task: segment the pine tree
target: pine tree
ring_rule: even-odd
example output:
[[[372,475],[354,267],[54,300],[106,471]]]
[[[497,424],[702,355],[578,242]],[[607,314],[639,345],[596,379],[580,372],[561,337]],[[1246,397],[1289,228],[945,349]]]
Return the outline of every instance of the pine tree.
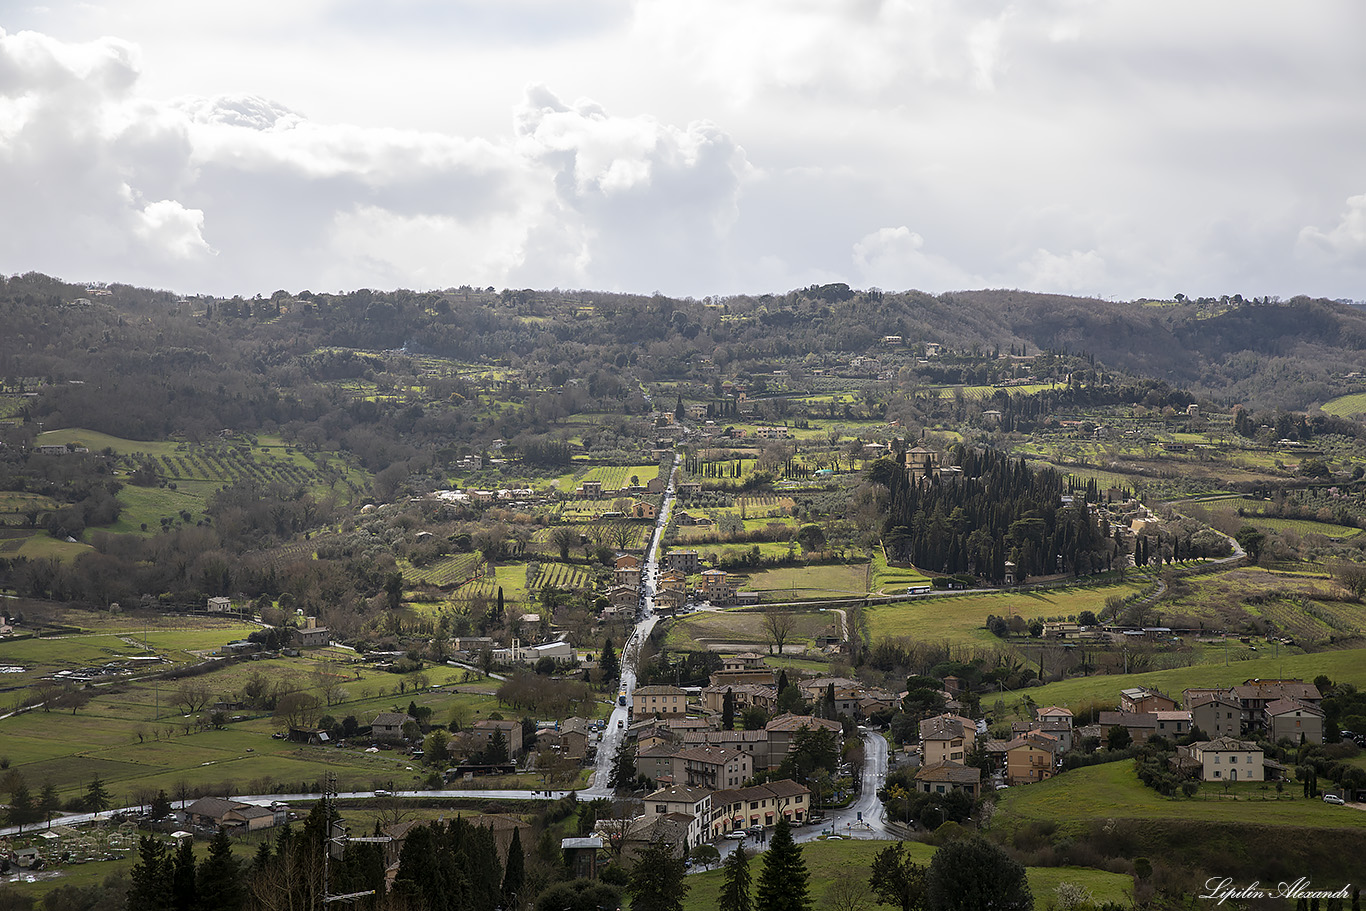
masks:
[[[809,875],[802,857],[801,849],[794,843],[786,817],[779,817],[768,851],[764,854],[763,867],[758,880],[757,893],[755,905],[756,911],[810,911],[812,904],[809,894]]]
[[[732,688],[727,688],[723,698],[722,715],[722,720],[721,725],[723,730],[729,731],[734,729],[736,701]]]
[[[208,854],[198,867],[195,884],[198,897],[197,911],[241,911],[245,896],[241,880],[242,868],[233,856],[231,842],[225,830],[219,829],[209,846]],[[261,848],[269,858],[269,842],[262,842]]]
[[[750,891],[751,878],[748,863],[748,856],[742,846],[738,845],[729,857],[723,862],[723,882],[719,897],[719,911],[752,911],[753,907]]]
[[[512,839],[508,850],[502,886],[505,907],[516,907],[518,899],[525,887],[525,863],[519,828],[514,828]]]
[[[172,894],[171,888],[173,862],[165,845],[152,836],[142,836],[139,841],[138,860],[129,873],[130,883],[127,895],[129,908],[135,908],[139,911],[170,911]]]
[[[176,852],[171,862],[172,869],[171,880],[171,907],[176,911],[192,911],[197,907],[196,866],[192,839],[184,838],[180,842]]]
[[[657,838],[642,850],[629,876],[627,891],[632,897],[631,908],[635,911],[682,911],[684,898],[689,888],[686,878],[686,867],[681,857],[675,857],[674,846]]]
[[[44,782],[38,804],[42,819],[48,823],[49,827],[51,818],[61,807],[60,796],[54,784],[49,780]]]
[[[97,774],[89,784],[83,800],[84,805],[87,810],[97,813],[109,808],[111,804],[111,796],[104,786]]]
[[[19,827],[21,833],[23,826],[36,822],[41,818],[42,810],[34,801],[28,788],[22,777],[15,773],[17,777],[11,792],[10,803],[7,813],[7,818],[10,825]]]

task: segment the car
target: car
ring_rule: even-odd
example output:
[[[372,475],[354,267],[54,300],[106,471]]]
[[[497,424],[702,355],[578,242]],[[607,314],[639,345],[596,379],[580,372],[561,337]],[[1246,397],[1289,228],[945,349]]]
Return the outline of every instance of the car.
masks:
[[[744,840],[747,836],[745,832],[740,830],[735,830],[726,834],[724,838],[735,840]]]
[[[1341,806],[1346,804],[1345,800],[1340,796],[1333,794],[1325,794],[1322,800],[1326,803]]]
[[[393,793],[389,790],[385,789],[377,789],[372,793],[376,797],[391,797]]]
[[[617,723],[617,728],[620,729],[624,728],[624,723],[622,720],[618,720]]]
[[[826,840],[844,840],[845,836],[835,833],[837,834],[831,834],[826,836]]]

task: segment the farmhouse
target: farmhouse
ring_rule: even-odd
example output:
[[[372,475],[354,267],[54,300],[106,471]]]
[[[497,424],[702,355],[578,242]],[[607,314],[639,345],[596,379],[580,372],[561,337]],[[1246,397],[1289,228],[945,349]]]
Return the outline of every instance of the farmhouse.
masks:
[[[1201,781],[1265,781],[1263,752],[1254,742],[1237,740],[1229,736],[1211,741],[1197,742],[1186,748],[1190,757],[1201,764]]]

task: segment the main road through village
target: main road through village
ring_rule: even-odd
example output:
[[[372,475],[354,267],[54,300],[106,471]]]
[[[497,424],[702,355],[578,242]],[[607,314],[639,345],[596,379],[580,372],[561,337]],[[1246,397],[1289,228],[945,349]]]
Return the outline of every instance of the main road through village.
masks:
[[[638,622],[621,650],[621,688],[626,694],[626,705],[615,703],[597,749],[596,768],[588,788],[573,792],[564,790],[464,789],[428,790],[395,790],[391,796],[404,799],[555,800],[576,792],[581,800],[615,796],[608,784],[614,757],[626,733],[630,697],[636,685],[636,665],[641,645],[650,634],[658,618],[654,612],[654,595],[659,576],[659,557],[663,534],[674,504],[677,473],[676,465],[670,477],[641,573],[642,599]],[[810,841],[828,832],[845,837],[883,839],[896,837],[886,826],[883,809],[876,795],[885,782],[888,765],[888,748],[885,739],[875,731],[863,730],[865,763],[858,798],[846,808],[828,810],[822,823],[793,830],[795,841]],[[318,794],[235,795],[234,801],[265,806],[275,802],[294,803],[318,800]],[[63,825],[86,823],[121,811],[111,809],[100,814],[70,814],[52,820]],[[345,800],[375,798],[374,791],[340,792],[335,798]],[[18,833],[17,827],[0,828],[0,837]],[[142,807],[127,807],[123,812],[139,812]]]

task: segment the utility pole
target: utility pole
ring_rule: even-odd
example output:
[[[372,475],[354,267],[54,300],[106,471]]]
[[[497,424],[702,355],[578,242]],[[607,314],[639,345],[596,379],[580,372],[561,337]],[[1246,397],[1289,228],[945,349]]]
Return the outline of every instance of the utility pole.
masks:
[[[336,895],[330,894],[330,858],[334,846],[341,850],[348,841],[389,842],[389,837],[380,838],[350,839],[340,821],[332,822],[332,803],[336,795],[336,774],[329,771],[324,780],[323,804],[324,814],[324,822],[327,828],[323,846],[323,875],[321,904],[324,908],[334,902],[349,901],[376,894],[374,889]]]

